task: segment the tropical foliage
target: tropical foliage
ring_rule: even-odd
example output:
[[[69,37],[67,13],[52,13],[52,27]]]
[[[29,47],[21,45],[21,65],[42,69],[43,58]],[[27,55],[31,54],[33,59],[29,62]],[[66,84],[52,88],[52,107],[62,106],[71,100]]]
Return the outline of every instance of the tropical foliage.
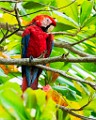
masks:
[[[5,65],[8,63],[0,64],[0,120],[44,120],[79,120],[86,119],[86,120],[90,117],[94,120],[96,119],[96,107],[95,109],[96,101],[96,83],[95,85],[96,79],[96,57],[95,59],[96,53],[96,0],[46,0],[16,0],[18,1],[12,0],[0,0],[0,58],[4,58],[5,60],[12,59],[17,59],[21,58],[21,34],[24,29],[29,22],[37,15],[42,14],[47,14],[51,16],[57,20],[57,25],[52,34],[54,34],[54,47],[52,51],[51,57],[61,56],[61,58],[66,61],[53,62],[46,65],[45,68],[46,70],[46,66],[53,69],[48,71],[44,70],[41,75],[39,79],[39,90],[33,90],[29,88],[23,93],[20,86],[21,86],[22,79],[21,74],[20,65],[16,64],[17,65]],[[48,83],[52,87],[49,93],[41,89],[42,87],[47,85]]]

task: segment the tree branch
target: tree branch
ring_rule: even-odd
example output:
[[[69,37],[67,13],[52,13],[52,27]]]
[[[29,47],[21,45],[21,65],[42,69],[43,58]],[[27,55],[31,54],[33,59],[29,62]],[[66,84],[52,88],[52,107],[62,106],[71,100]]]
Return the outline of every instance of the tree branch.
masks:
[[[92,118],[89,118],[82,115],[76,113],[72,111],[70,110],[72,109],[66,108],[67,107],[57,105],[57,107],[70,114],[74,116],[82,119],[83,120],[96,120],[96,119]]]
[[[71,34],[73,33],[59,31],[60,32],[51,32],[48,34],[59,35],[65,35],[72,36],[72,37],[76,35],[76,33]]]
[[[0,2],[6,2],[17,3],[22,2],[22,0],[17,1],[19,0],[0,0]]]
[[[17,3],[15,3],[15,7],[14,8],[15,12],[15,16],[17,20],[19,28],[21,28],[21,24],[18,11],[17,7]]]
[[[0,28],[2,28],[6,30],[6,23],[0,22]],[[12,25],[10,25],[8,24],[9,31],[12,32],[12,30],[16,29],[16,27]]]
[[[96,84],[88,81],[82,80],[84,79],[76,78],[65,73],[64,71],[52,68],[41,65],[34,65],[37,67],[50,71],[58,73],[62,76],[67,78],[71,80],[77,81],[78,82],[87,84],[95,90],[96,90]]]
[[[86,63],[90,62],[94,62],[92,63],[96,62],[96,57],[86,57],[74,58],[76,57],[71,58],[67,58],[60,56],[56,56],[58,57],[43,58],[37,59],[39,58],[34,58],[31,62],[30,64],[29,62],[29,58],[15,59],[10,59],[0,58],[0,64],[7,64],[5,65],[12,64],[25,65],[29,65],[44,64],[56,62],[69,62],[76,63],[80,62],[78,63],[83,62],[88,62]]]
[[[86,57],[91,55],[89,54],[88,54],[79,50],[76,49],[72,47],[70,43],[62,42],[60,42],[54,41],[54,46],[57,47],[64,48],[70,50],[70,51],[75,53],[79,55],[79,56]]]
[[[93,82],[86,81],[82,79],[78,78],[76,78],[65,73],[64,71],[52,68],[41,65],[38,63],[44,64],[49,62],[50,61],[51,63],[50,59],[52,60],[53,59],[52,63],[53,61],[54,63],[54,59],[52,58],[48,58],[38,59],[37,58],[33,59],[33,60],[30,64],[29,59],[30,58],[18,59],[8,59],[0,58],[0,64],[10,64],[25,65],[30,65],[28,66],[34,65],[38,67],[46,70],[51,71],[58,73],[62,76],[75,81],[87,84],[92,87],[92,88],[96,90],[96,84],[92,83]],[[61,58],[58,58],[60,59],[56,61],[60,61]],[[47,60],[47,62],[43,62],[46,61]],[[59,57],[55,58],[56,59]],[[95,59],[96,61],[96,56]],[[67,57],[66,59],[68,59]]]

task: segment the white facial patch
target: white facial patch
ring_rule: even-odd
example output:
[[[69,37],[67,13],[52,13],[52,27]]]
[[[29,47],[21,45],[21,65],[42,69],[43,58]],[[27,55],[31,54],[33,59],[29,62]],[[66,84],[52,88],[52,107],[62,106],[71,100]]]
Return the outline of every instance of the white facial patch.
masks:
[[[52,21],[48,18],[44,18],[44,20],[42,22],[42,26],[45,27],[46,27],[52,23]]]

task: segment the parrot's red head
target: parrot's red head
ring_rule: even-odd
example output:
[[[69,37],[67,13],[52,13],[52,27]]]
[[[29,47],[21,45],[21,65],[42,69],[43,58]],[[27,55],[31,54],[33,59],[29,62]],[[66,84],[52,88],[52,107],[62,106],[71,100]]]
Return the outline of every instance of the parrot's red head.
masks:
[[[36,25],[42,28],[44,32],[45,30],[45,32],[48,31],[48,32],[51,31],[54,27],[55,25],[56,27],[56,21],[51,17],[47,15],[39,15],[37,16],[33,19],[31,23]]]

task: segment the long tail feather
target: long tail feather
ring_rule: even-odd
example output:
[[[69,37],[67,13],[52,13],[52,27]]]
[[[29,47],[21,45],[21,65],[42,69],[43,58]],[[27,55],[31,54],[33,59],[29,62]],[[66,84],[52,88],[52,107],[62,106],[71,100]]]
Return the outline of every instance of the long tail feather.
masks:
[[[22,69],[23,73],[22,78],[23,76],[22,89],[24,91],[29,87],[31,87],[33,89],[37,89],[38,87],[38,79],[42,71],[42,69],[38,69],[37,67],[23,66]]]
[[[38,78],[36,78],[33,83],[32,83],[30,87],[34,90],[37,89],[38,85]]]
[[[32,73],[31,72],[32,75],[31,80],[31,84],[33,84],[35,80],[38,76],[38,73],[39,69],[35,67],[33,67],[31,71]]]
[[[34,69],[35,73],[34,75],[35,75],[34,79],[35,78],[31,85],[32,90],[33,89],[37,89],[38,87],[38,79],[42,71],[42,69],[39,69],[35,67],[35,71]]]

